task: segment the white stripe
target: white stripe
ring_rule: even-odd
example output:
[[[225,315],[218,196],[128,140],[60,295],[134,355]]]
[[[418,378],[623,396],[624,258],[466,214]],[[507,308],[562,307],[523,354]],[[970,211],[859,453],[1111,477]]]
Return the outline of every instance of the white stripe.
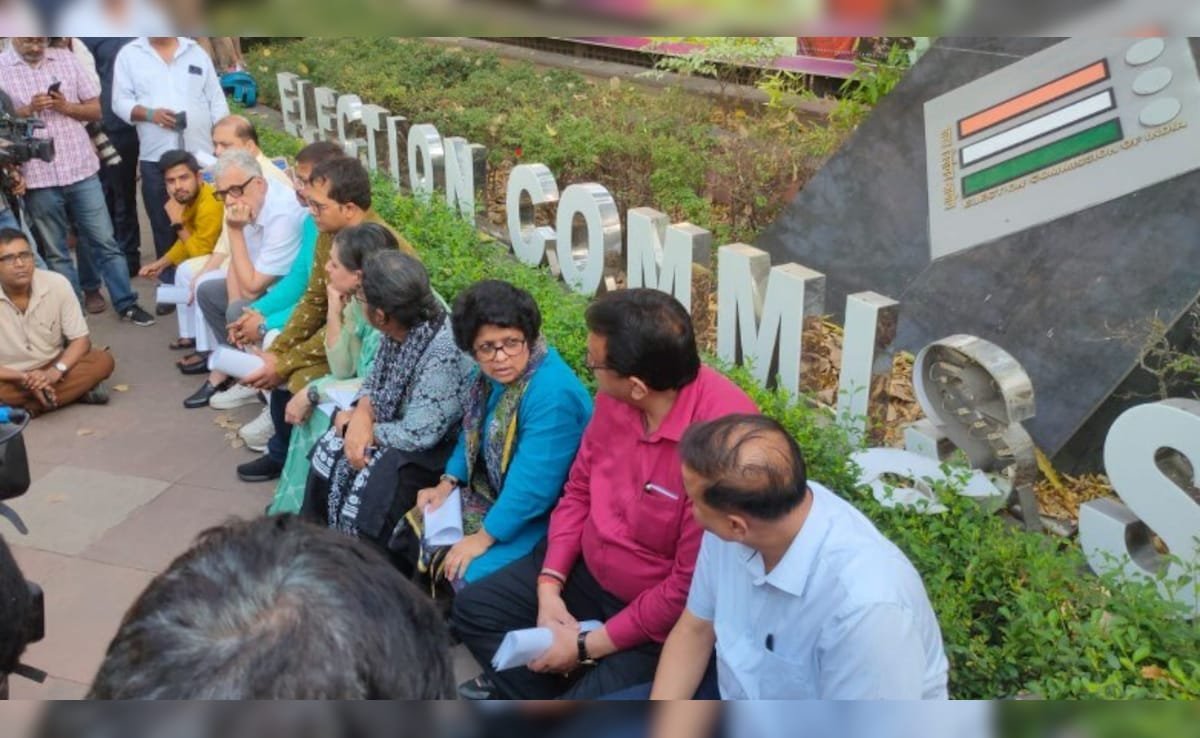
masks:
[[[962,148],[962,160],[964,166],[968,166],[996,153],[1029,141],[1108,109],[1114,106],[1111,89],[1105,91],[986,139]]]

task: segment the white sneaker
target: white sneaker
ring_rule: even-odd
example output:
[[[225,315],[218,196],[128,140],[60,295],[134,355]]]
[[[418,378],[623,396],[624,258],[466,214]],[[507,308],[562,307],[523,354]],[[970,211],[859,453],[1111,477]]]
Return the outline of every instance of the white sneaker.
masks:
[[[234,384],[230,389],[214,394],[210,399],[209,406],[214,409],[221,410],[227,410],[242,406],[259,402],[259,390],[240,384]]]
[[[264,408],[262,412],[253,420],[241,427],[238,432],[239,437],[245,442],[247,448],[260,453],[265,453],[269,439],[274,435],[274,427],[269,408]]]

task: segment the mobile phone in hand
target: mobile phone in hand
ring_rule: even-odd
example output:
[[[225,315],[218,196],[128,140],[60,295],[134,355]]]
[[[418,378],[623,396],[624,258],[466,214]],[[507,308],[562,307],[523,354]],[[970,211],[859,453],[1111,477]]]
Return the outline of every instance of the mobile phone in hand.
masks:
[[[61,87],[61,81],[54,81],[49,87],[47,93],[48,94],[52,95],[59,92]]]

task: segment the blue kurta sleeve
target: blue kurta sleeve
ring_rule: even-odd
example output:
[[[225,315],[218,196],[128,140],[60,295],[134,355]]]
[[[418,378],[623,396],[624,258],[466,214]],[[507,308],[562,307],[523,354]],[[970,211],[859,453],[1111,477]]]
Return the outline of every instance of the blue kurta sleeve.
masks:
[[[581,383],[556,355],[552,364],[550,359],[539,371],[551,370],[548,381],[532,383],[523,399],[518,416],[518,434],[516,444],[500,496],[483,521],[484,529],[501,543],[520,533],[530,521],[546,516],[557,502],[591,413],[591,401]]]

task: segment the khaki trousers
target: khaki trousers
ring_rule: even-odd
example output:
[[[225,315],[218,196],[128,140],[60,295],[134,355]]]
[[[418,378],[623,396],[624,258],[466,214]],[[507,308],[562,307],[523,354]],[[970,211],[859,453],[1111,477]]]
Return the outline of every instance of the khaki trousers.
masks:
[[[57,406],[61,408],[73,403],[110,376],[114,371],[115,363],[111,354],[107,350],[93,349],[80,360],[54,388],[56,394]],[[32,418],[49,411],[37,398],[18,383],[0,381],[0,404],[24,408]],[[45,370],[51,368],[55,362],[51,362],[39,369]]]

